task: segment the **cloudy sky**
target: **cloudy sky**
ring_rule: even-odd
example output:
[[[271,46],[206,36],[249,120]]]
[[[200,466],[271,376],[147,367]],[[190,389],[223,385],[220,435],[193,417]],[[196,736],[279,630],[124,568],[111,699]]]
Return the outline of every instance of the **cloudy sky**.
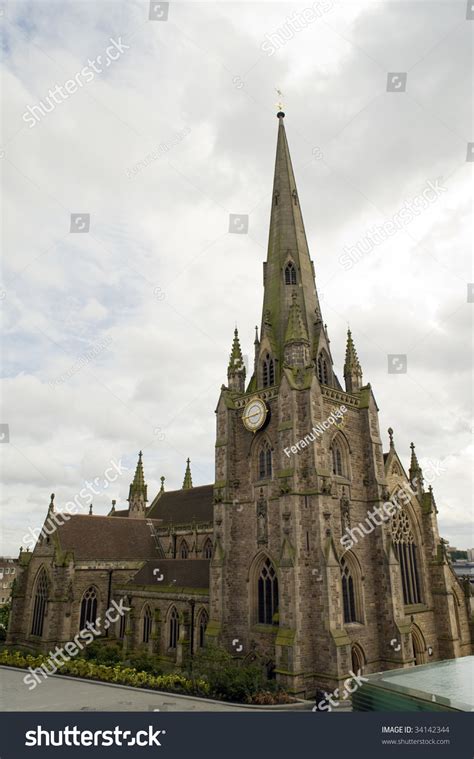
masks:
[[[60,508],[115,461],[129,469],[94,497],[94,512],[106,514],[114,497],[123,508],[140,447],[151,497],[165,474],[168,489],[181,487],[187,455],[191,458],[194,484],[211,483],[214,471],[214,411],[226,370],[234,326],[238,324],[244,353],[252,355],[255,324],[259,323],[277,126],[275,87],[283,90],[288,136],[311,250],[337,372],[342,375],[346,329],[350,324],[365,376],[375,391],[386,450],[388,426],[393,426],[400,459],[408,466],[411,440],[433,483],[442,534],[459,547],[472,547],[472,303],[468,303],[468,283],[474,280],[471,268],[471,163],[466,160],[472,129],[471,20],[466,19],[466,0],[443,2],[367,1],[343,3],[227,2],[152,3],[143,0],[60,2],[2,2],[0,22],[4,28],[2,168],[4,268],[0,285],[0,307],[4,316],[2,416],[3,522],[3,553],[16,555],[28,528],[42,524],[52,490]],[[412,220],[347,268],[340,258],[366,238],[367,232],[395,218],[430,186],[441,188]],[[228,233],[230,213],[249,215],[248,235]],[[406,354],[407,373],[388,373],[388,354]],[[301,22],[308,7],[314,9],[312,21]],[[71,214],[82,215],[71,228]]]

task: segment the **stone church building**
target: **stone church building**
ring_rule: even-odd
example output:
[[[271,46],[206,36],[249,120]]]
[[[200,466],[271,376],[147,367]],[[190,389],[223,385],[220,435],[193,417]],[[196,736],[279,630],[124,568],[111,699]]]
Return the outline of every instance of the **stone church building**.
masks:
[[[188,459],[182,490],[169,492],[163,487],[149,500],[141,452],[125,509],[112,508],[108,515],[78,514],[61,521],[52,496],[43,533],[32,552],[20,551],[20,572],[14,589],[8,644],[46,652],[71,640],[86,623],[103,616],[113,601],[125,598],[129,611],[101,634],[104,639],[118,641],[125,652],[150,652],[170,665],[181,666],[201,648],[215,642],[247,661],[256,660],[291,693],[313,696],[317,688],[332,690],[346,679],[350,670],[368,673],[471,654],[469,592],[455,576],[437,526],[437,508],[431,486],[426,489],[413,444],[408,474],[395,449],[392,429],[388,452],[384,453],[376,402],[371,386],[363,381],[361,366],[349,331],[344,366],[344,388],[335,374],[327,328],[323,321],[284,124],[284,114],[280,111],[267,260],[264,264],[264,290],[261,325],[255,337],[253,373],[247,379],[237,329],[232,343],[227,386],[222,386],[216,408],[215,483],[194,488]],[[373,523],[368,515],[392,498],[391,516]]]

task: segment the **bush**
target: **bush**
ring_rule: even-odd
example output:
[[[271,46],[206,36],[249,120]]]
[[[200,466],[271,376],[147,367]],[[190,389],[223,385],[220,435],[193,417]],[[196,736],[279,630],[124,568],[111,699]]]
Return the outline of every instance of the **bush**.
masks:
[[[254,664],[246,665],[221,648],[214,646],[210,646],[194,656],[192,664],[192,673],[188,672],[189,677],[197,676],[209,683],[209,690],[212,697],[222,700],[246,703],[265,704],[288,703],[293,700],[284,692],[279,690],[274,682],[267,679],[262,668]]]
[[[201,696],[209,696],[209,684],[201,679],[191,680],[178,673],[166,675],[154,675],[125,666],[121,663],[111,666],[100,664],[91,659],[77,657],[64,663],[58,670],[62,674],[107,682],[170,692]],[[0,664],[24,668],[37,668],[48,662],[48,655],[27,655],[17,651],[2,650],[0,654]]]
[[[213,698],[241,703],[267,705],[292,703],[293,699],[285,692],[277,688],[274,682],[267,680],[261,668],[254,665],[244,665],[225,651],[216,647],[211,647],[198,654],[193,659],[192,672],[163,674],[158,670],[153,657],[139,656],[127,662],[120,661],[113,664],[100,663],[97,659],[77,656],[58,667],[58,673],[94,680],[156,690]],[[0,665],[35,669],[49,663],[48,655],[40,654],[35,656],[24,652],[5,649],[0,651]],[[156,669],[143,670],[143,664]],[[129,666],[133,662],[141,666]]]
[[[129,666],[139,671],[145,672],[156,675],[160,675],[163,673],[161,665],[158,662],[155,657],[149,656],[145,654],[138,654],[128,658],[126,662]]]
[[[96,641],[85,647],[82,653],[83,658],[96,661],[97,663],[108,664],[113,664],[119,662],[121,659],[121,650],[117,644],[107,645]]]

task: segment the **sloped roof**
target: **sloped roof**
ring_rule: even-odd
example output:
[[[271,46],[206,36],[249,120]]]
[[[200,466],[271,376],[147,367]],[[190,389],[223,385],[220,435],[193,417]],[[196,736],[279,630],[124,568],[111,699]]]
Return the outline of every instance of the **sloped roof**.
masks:
[[[130,518],[87,515],[72,515],[68,521],[61,525],[57,526],[56,532],[61,550],[74,552],[75,560],[143,560],[155,558],[158,552],[155,541],[146,520]],[[154,522],[154,526],[158,528],[158,523]]]
[[[147,513],[147,518],[151,518],[165,524],[170,523],[179,524],[193,522],[213,522],[213,485],[204,485],[187,489],[159,493],[151,505]]]
[[[134,576],[127,584],[132,585],[152,585],[159,591],[172,587],[176,590],[183,588],[192,588],[209,589],[209,572],[210,560],[204,559],[161,559],[147,562]]]

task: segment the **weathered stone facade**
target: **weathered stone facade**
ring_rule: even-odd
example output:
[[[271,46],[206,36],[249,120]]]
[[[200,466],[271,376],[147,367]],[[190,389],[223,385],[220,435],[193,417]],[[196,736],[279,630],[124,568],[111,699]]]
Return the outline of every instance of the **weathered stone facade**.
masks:
[[[21,552],[8,643],[46,651],[73,639],[88,614],[84,599],[92,587],[92,611],[103,618],[112,601],[124,598],[130,611],[102,635],[120,641],[124,652],[148,652],[178,666],[210,640],[247,659],[257,658],[291,692],[312,696],[318,687],[328,690],[341,686],[351,670],[367,673],[472,653],[468,595],[454,574],[437,527],[437,509],[431,487],[426,489],[413,446],[408,475],[395,450],[392,429],[388,454],[383,453],[376,401],[370,384],[363,384],[361,366],[349,331],[344,370],[344,390],[334,371],[327,328],[323,323],[284,126],[280,112],[268,255],[264,268],[264,297],[260,335],[256,335],[254,370],[248,385],[236,329],[228,371],[228,385],[222,387],[216,411],[215,486],[193,487],[188,459],[182,490],[169,493],[163,487],[148,507],[141,452],[125,510],[112,510],[107,517],[73,516],[38,542],[32,554]],[[44,606],[38,588],[46,588]],[[56,514],[52,501],[47,517]]]

